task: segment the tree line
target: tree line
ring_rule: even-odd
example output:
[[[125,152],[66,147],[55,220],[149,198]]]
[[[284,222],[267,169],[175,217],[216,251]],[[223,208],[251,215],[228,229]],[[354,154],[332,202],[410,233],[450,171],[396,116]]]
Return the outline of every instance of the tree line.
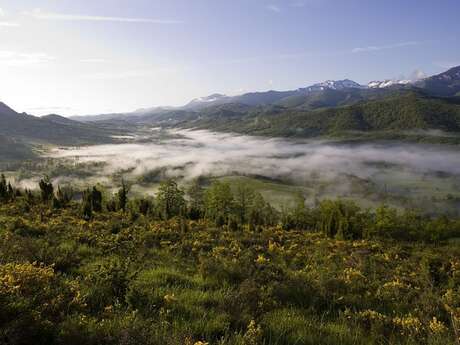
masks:
[[[285,230],[300,230],[320,232],[331,238],[343,239],[386,238],[409,241],[418,240],[429,242],[437,242],[460,236],[460,219],[442,215],[434,217],[409,209],[401,211],[384,204],[373,210],[360,208],[354,201],[342,199],[320,201],[314,206],[307,206],[305,199],[300,194],[295,207],[276,209],[264,199],[262,195],[249,185],[241,183],[232,184],[216,180],[208,186],[200,179],[196,179],[187,189],[181,188],[175,180],[169,179],[162,182],[155,197],[131,198],[129,185],[123,180],[117,192],[112,195],[105,194],[97,185],[82,191],[75,191],[71,187],[55,188],[47,176],[39,180],[38,191],[16,188],[2,174],[0,178],[0,203],[21,202],[28,208],[38,204],[42,204],[54,209],[77,207],[82,218],[90,222],[97,214],[107,212],[122,212],[134,220],[142,216],[154,220],[168,220],[174,218],[185,220],[204,220],[215,226],[237,231],[243,229],[262,232],[264,228],[278,226]]]

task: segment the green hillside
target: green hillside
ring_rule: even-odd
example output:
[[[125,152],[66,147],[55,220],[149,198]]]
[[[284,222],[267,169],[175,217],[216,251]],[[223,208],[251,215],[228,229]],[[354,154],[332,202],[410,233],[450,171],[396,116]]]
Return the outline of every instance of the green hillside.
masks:
[[[24,143],[20,141],[0,135],[0,161],[5,160],[19,160],[30,159],[36,157],[31,146]]]
[[[297,108],[306,110],[310,110],[329,107],[333,107],[351,105],[362,101],[382,98],[398,91],[397,89],[388,88],[384,89],[366,89],[350,88],[341,90],[327,89],[320,91],[298,94],[285,98],[275,104],[289,108]]]
[[[253,109],[244,113],[237,113],[235,117],[223,116],[218,108],[213,112],[209,111],[197,119],[184,121],[181,125],[186,126],[259,135],[309,137],[325,135],[334,135],[346,132],[355,131],[378,132],[378,131],[397,132],[418,129],[437,129],[447,132],[455,133],[460,132],[460,102],[456,99],[447,99],[431,97],[415,91],[407,91],[381,99],[362,102],[348,106],[307,111],[277,107],[273,108]]]

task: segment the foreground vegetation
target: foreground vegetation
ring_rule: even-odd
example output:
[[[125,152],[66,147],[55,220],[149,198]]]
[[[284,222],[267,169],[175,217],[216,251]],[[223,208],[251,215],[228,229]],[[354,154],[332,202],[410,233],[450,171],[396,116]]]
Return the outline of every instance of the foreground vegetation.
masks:
[[[55,187],[45,177],[36,192],[17,190],[4,179],[0,179],[0,344],[247,344],[458,344],[460,317],[460,248],[457,241],[460,236],[460,220],[444,217],[430,218],[409,210],[401,213],[385,206],[372,211],[362,209],[344,200],[324,201],[309,209],[301,199],[296,208],[277,211],[247,186],[216,182],[204,190],[198,180],[188,191],[183,191],[172,181],[163,182],[155,199],[131,199],[124,183],[116,195],[106,195],[97,187],[81,192]]]

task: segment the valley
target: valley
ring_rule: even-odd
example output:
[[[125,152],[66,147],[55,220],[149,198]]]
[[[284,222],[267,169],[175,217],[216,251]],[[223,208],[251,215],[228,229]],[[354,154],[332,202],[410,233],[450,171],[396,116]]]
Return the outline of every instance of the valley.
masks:
[[[363,207],[376,207],[383,203],[399,208],[408,207],[434,214],[445,214],[458,215],[460,203],[460,153],[455,145],[420,143],[410,143],[392,140],[355,141],[334,139],[283,139],[214,132],[203,130],[165,129],[145,127],[115,139],[120,143],[77,146],[50,147],[34,160],[6,165],[4,172],[18,186],[25,188],[36,188],[38,181],[46,174],[55,184],[80,190],[92,185],[98,185],[110,195],[124,179],[131,187],[131,194],[139,196],[154,195],[162,181],[172,178],[176,180],[185,188],[197,179],[205,186],[215,180],[232,181],[252,186],[277,208],[292,207],[302,198],[308,205],[314,205],[324,199],[347,198],[355,201]]]
[[[194,100],[182,107],[160,107],[140,110],[130,113],[67,118],[57,115],[38,117],[18,113],[3,103],[0,108],[0,140],[4,140],[0,150],[0,169],[19,186],[31,188],[46,174],[53,183],[81,190],[97,184],[110,195],[124,179],[131,187],[131,195],[154,195],[163,180],[173,178],[185,187],[198,179],[205,186],[216,180],[229,180],[253,186],[277,208],[292,207],[301,199],[311,206],[324,199],[347,198],[355,201],[363,207],[375,207],[383,203],[398,207],[409,207],[433,214],[460,214],[460,101],[456,95],[460,66],[437,75],[417,82],[372,82],[366,87],[350,80],[328,81],[296,90],[249,93],[233,97],[217,94]]]

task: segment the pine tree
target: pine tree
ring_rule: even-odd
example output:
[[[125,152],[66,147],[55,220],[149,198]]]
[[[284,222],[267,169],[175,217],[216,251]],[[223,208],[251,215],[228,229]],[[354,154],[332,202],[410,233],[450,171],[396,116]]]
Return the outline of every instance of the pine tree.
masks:
[[[57,190],[55,198],[53,200],[53,204],[58,208],[65,207],[69,204],[72,199],[72,194],[73,194],[72,190],[66,189],[62,189],[59,185]]]
[[[92,210],[93,212],[92,203],[92,199],[90,190],[86,190],[83,194],[82,207],[82,218],[88,221],[92,218]]]
[[[102,193],[94,186],[92,190],[91,195],[92,207],[93,211],[97,212],[101,212],[102,210]]]
[[[152,207],[152,203],[150,200],[142,198],[138,202],[138,208],[140,213],[145,216],[148,214]]]
[[[8,182],[7,188],[7,192],[6,199],[9,201],[13,199],[15,195],[14,189],[13,188],[10,182]]]
[[[118,200],[119,209],[123,210],[125,213],[128,200],[128,194],[129,190],[124,180],[122,180],[122,185],[117,194]]]
[[[189,218],[195,220],[202,218],[204,214],[204,190],[201,184],[199,179],[195,179],[192,184],[187,190],[187,194],[189,202],[188,213]]]
[[[7,197],[7,184],[6,179],[4,174],[2,174],[0,178],[0,200],[6,201]]]
[[[52,184],[48,176],[45,176],[44,178],[40,180],[39,185],[41,192],[41,198],[44,203],[48,202],[53,199],[54,193],[54,189]]]

